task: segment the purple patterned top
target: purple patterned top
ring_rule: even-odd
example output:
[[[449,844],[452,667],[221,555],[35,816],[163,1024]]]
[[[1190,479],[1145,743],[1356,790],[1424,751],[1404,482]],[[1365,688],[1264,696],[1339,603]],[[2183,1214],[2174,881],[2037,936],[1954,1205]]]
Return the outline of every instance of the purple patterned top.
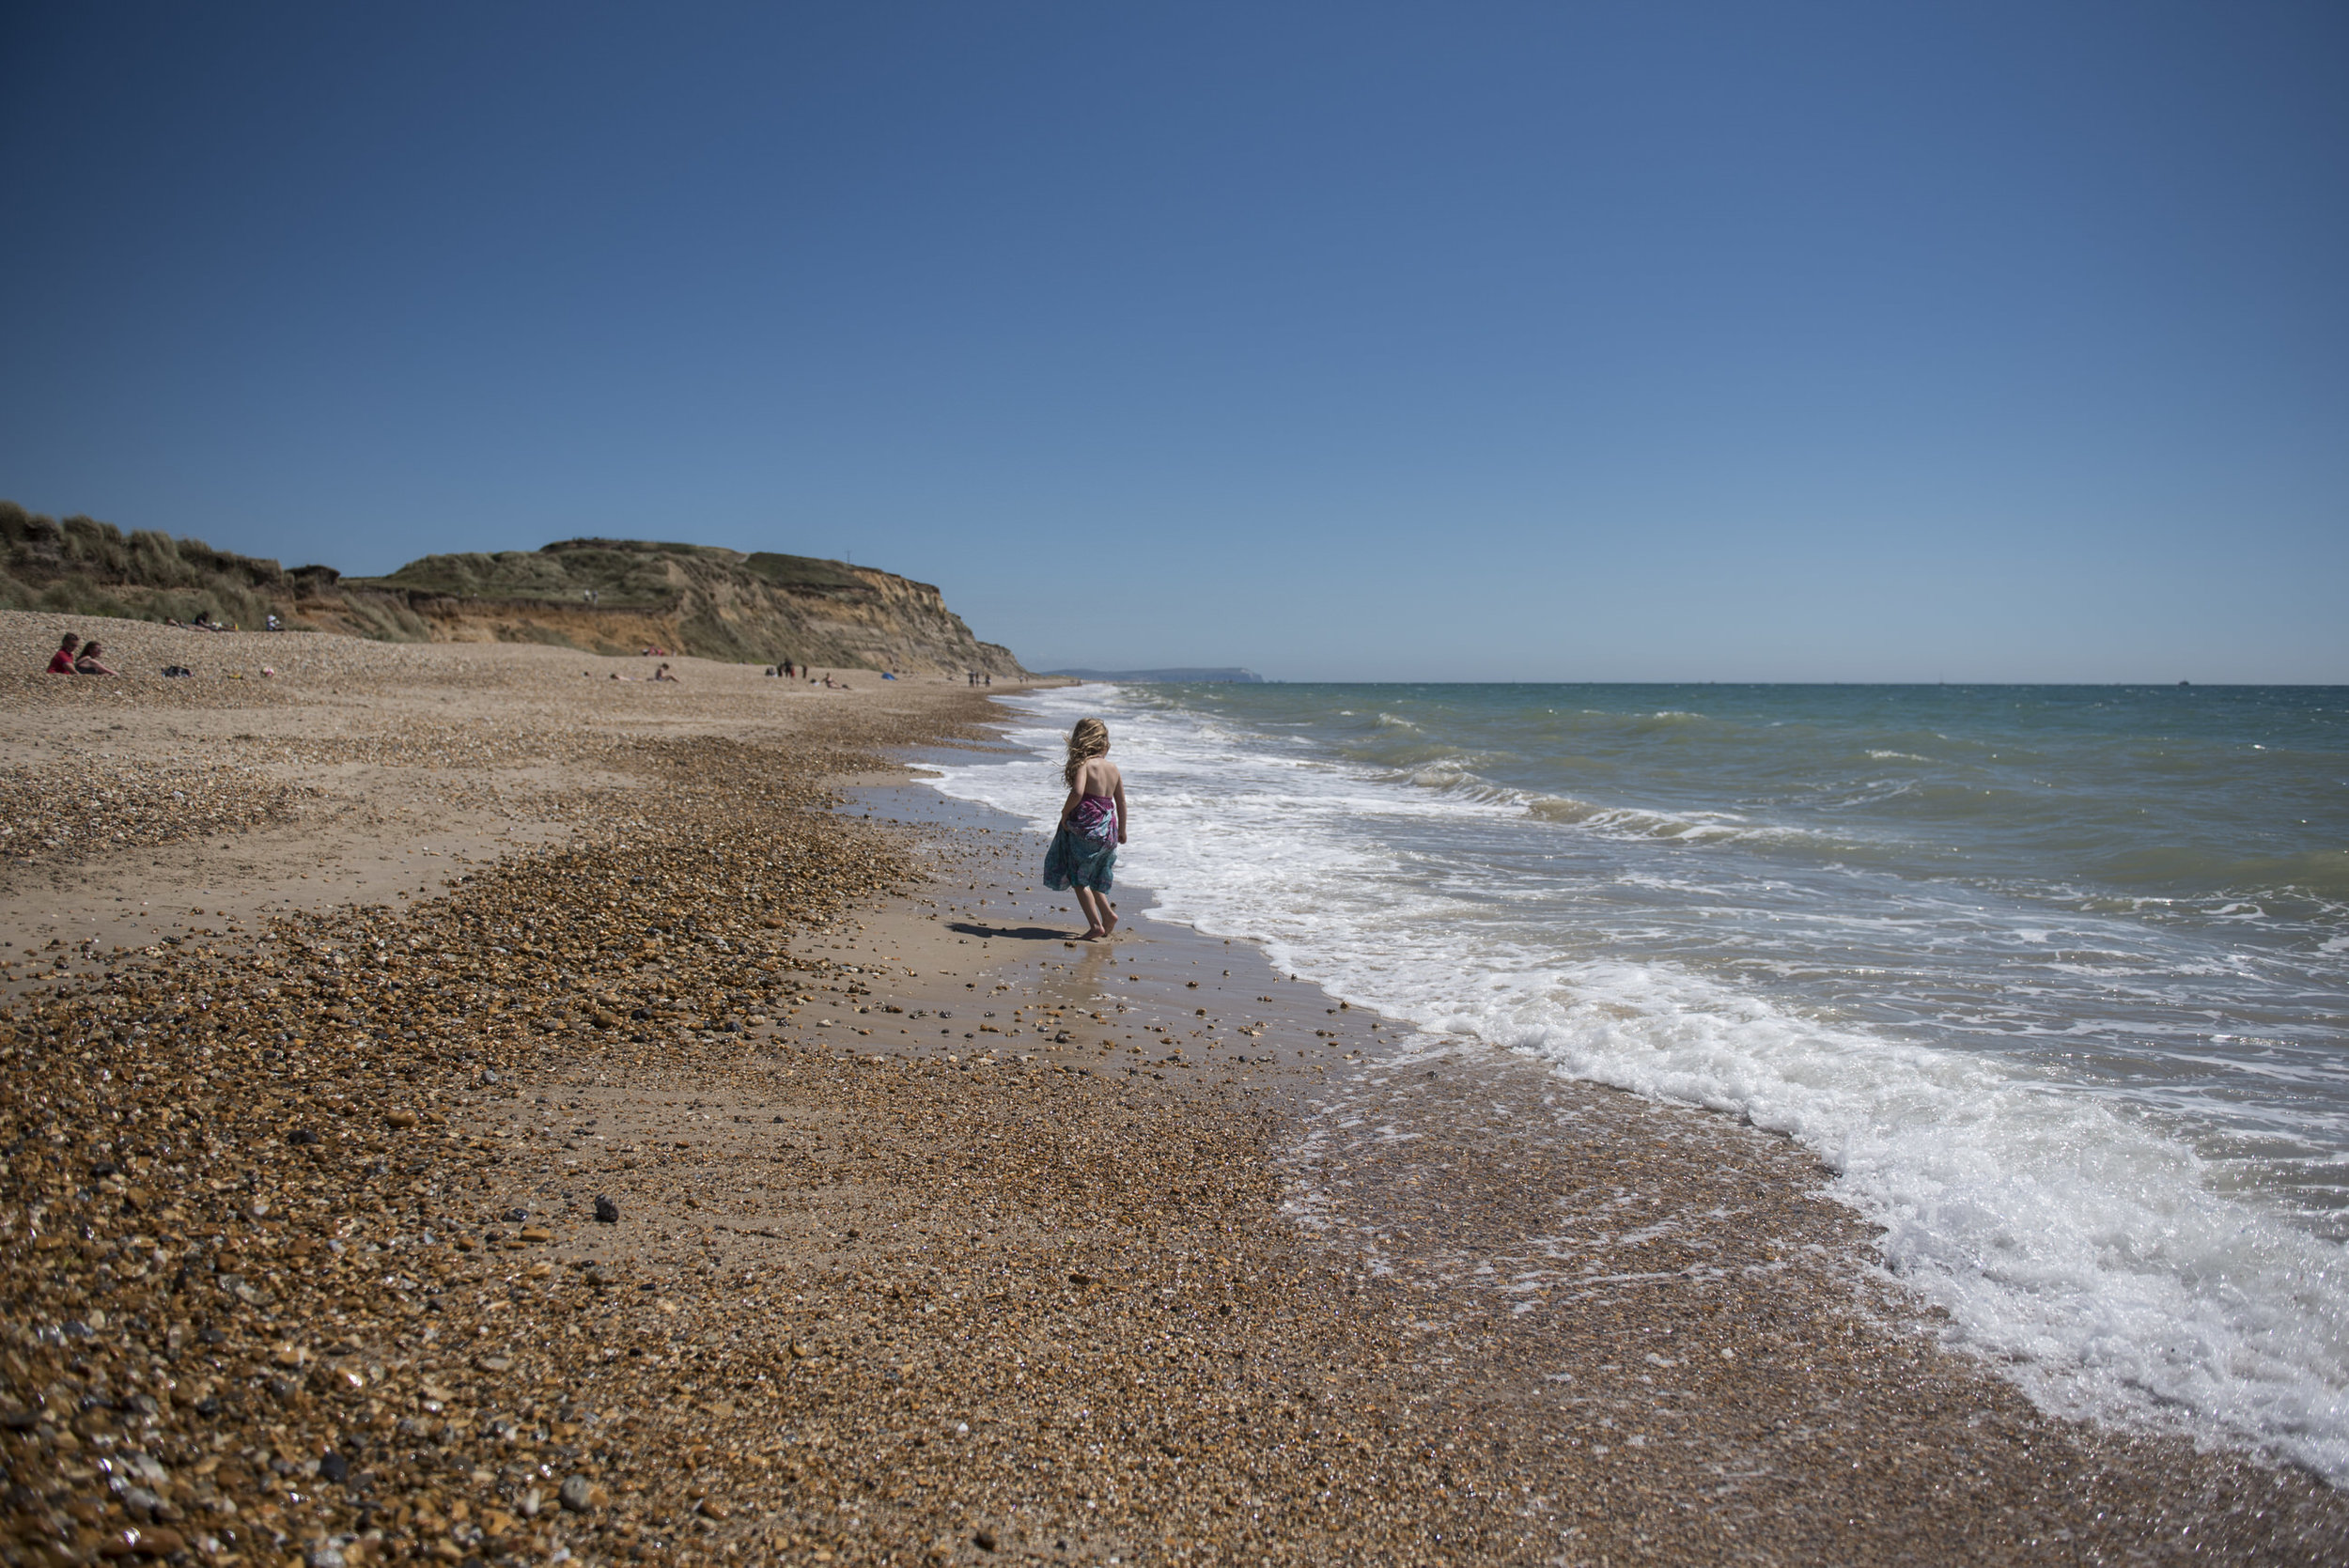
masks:
[[[1115,842],[1117,829],[1115,805],[1112,798],[1101,796],[1086,796],[1081,798],[1067,822],[1067,826],[1080,836],[1097,844],[1107,844]]]

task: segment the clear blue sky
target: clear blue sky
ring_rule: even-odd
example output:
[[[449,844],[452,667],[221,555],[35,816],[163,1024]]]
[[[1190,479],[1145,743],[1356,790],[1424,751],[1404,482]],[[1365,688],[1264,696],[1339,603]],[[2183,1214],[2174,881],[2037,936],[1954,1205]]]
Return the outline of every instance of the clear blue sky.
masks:
[[[2349,680],[2349,6],[2317,3],[1717,4],[856,4],[750,6],[14,4],[1,15],[0,496],[284,559],[380,572],[426,551],[521,548],[591,533],[848,556],[940,583],[975,629],[1037,664],[1244,663],[1287,678]]]

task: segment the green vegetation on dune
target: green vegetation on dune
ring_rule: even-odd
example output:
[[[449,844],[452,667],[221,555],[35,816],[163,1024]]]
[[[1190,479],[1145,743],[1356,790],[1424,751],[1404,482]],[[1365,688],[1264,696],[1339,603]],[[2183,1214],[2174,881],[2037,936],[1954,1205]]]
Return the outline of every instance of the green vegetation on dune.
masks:
[[[858,592],[865,587],[853,569],[834,561],[770,552],[754,552],[743,559],[743,567],[776,587],[821,591]]]
[[[698,569],[723,576],[745,573],[769,586],[794,592],[870,596],[874,589],[853,567],[829,560],[772,552],[743,553],[722,548],[666,542],[583,538],[558,542],[536,551],[430,555],[411,563],[371,583],[442,596],[511,601],[581,602],[591,590],[603,608],[670,605]]]
[[[124,531],[81,515],[59,520],[29,512],[14,501],[0,502],[0,608],[137,619],[193,621],[202,614],[226,623],[258,627],[276,603],[296,594],[302,578],[323,568],[288,572],[274,560],[248,557],[150,530]]]

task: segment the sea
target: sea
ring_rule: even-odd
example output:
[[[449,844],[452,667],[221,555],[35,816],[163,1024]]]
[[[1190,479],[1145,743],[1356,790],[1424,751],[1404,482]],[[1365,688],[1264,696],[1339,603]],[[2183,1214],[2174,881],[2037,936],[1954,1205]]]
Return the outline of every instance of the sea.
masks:
[[[1947,1317],[1938,1330],[2057,1413],[2263,1451],[2349,1484],[2349,688],[1140,684],[1062,688],[1009,698],[1011,750],[949,761],[936,787],[1023,818],[1042,841],[1059,808],[1064,735],[1081,715],[1107,720],[1132,808],[1119,880],[1155,895],[1146,916],[1260,945],[1282,969],[1467,1048],[1524,1053],[1562,1074],[1745,1119],[1815,1150],[1834,1195],[1881,1227],[1880,1267]]]

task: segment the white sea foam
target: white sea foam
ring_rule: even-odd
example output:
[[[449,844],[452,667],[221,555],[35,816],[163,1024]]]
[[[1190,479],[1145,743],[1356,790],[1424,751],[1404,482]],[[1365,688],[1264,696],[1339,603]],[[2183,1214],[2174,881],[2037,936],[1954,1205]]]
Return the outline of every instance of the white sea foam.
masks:
[[[1883,1265],[1951,1319],[1947,1332],[2053,1410],[2253,1445],[2294,1457],[2339,1483],[2349,1483],[2349,1282],[2341,1250],[2222,1180],[2160,1114],[2158,1095],[2130,1103],[2006,1058],[1937,1048],[1799,1010],[1691,965],[1579,950],[1539,921],[1511,921],[1511,903],[1534,894],[1496,885],[1440,852],[1444,835],[1525,816],[1526,800],[1486,789],[1397,787],[1407,778],[1320,760],[1299,747],[1096,687],[1021,699],[1037,724],[1020,735],[1036,757],[948,768],[938,787],[1047,825],[1060,799],[1050,762],[1069,717],[1106,710],[1134,789],[1134,835],[1120,873],[1159,892],[1159,916],[1262,944],[1279,966],[1422,1027],[1532,1053],[1572,1075],[1748,1118],[1806,1142],[1831,1167],[1835,1193],[1883,1226]],[[1781,831],[1721,814],[1643,812],[1565,801],[1544,816],[1561,832],[1688,839]],[[2081,933],[2017,924],[1982,936],[2017,950],[2087,944]],[[2135,984],[2126,956],[2097,964],[2100,986]],[[1647,876],[1626,883],[1660,890],[1674,879]]]

